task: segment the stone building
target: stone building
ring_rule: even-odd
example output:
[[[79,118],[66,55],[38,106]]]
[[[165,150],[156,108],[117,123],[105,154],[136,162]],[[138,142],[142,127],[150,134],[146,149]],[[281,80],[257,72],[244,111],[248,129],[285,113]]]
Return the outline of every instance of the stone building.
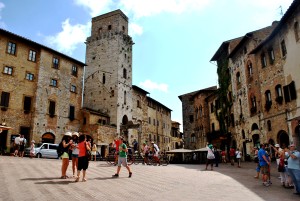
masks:
[[[175,121],[172,121],[171,134],[171,150],[176,149],[184,148],[184,137],[182,133],[180,131],[180,123]]]
[[[105,124],[108,126],[115,127],[115,132],[110,131],[107,138],[101,136],[99,132],[99,128],[93,126],[94,130],[89,130],[92,138],[98,137],[109,140],[102,145],[106,146],[111,142],[116,135],[123,134],[130,145],[134,139],[138,139],[139,144],[145,141],[154,141],[159,145],[162,150],[170,150],[171,118],[171,110],[162,104],[148,96],[148,92],[132,84],[132,49],[133,43],[132,39],[128,34],[128,17],[120,10],[116,10],[93,18],[92,23],[91,36],[87,38],[86,45],[86,62],[87,66],[85,72],[83,106],[87,111],[93,111],[93,115],[98,114],[97,118],[106,117]]]
[[[300,1],[296,0],[291,5],[274,30],[262,43],[251,52],[257,59],[257,63],[261,88],[262,112],[260,119],[261,127],[266,141],[273,144],[274,142],[278,143],[282,146],[286,146],[293,142],[300,146],[300,133],[299,129],[300,115],[300,108],[299,110],[300,101],[299,97],[300,93],[300,83],[299,74],[300,60],[298,54],[300,47],[299,39],[300,5]]]
[[[249,50],[253,50],[256,46],[268,36],[276,26],[278,22],[274,22],[271,26],[263,28],[262,29],[247,33],[239,42],[229,55],[229,69],[231,76],[233,103],[233,114],[235,118],[235,131],[233,132],[232,141],[235,141],[230,145],[244,151],[244,153],[250,154],[253,148],[252,144],[248,143],[252,140],[255,145],[260,144],[260,141],[265,141],[267,140],[262,138],[260,127],[261,101],[260,89],[261,85],[258,77],[260,73],[258,70],[256,63],[256,57],[249,54]]]
[[[2,29],[0,29],[0,59],[2,71],[0,75],[0,87],[1,97],[0,108],[1,106],[0,115],[1,123],[6,125],[12,127],[12,130],[4,131],[0,134],[0,140],[1,148],[6,149],[11,148],[14,137],[19,133],[23,134],[28,141],[33,139],[37,142],[58,142],[66,131],[78,131],[80,126],[81,112],[81,98],[83,71],[85,64],[47,47]]]
[[[182,103],[183,126],[183,130],[185,143],[185,148],[190,149],[196,149],[201,148],[206,146],[207,140],[207,135],[211,132],[209,118],[209,109],[207,101],[206,103],[206,98],[217,90],[216,86],[207,88],[178,96]]]

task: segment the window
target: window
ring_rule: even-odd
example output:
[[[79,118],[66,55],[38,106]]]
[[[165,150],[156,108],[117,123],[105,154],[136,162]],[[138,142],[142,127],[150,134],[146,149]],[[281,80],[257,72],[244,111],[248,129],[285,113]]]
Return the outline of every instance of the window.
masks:
[[[140,103],[139,99],[138,101],[137,99],[137,107],[140,108],[141,108]]]
[[[250,99],[251,99],[251,106],[250,110],[251,114],[252,114],[256,113],[257,109],[256,104],[256,98],[253,94]]]
[[[194,116],[192,115],[189,116],[190,123],[193,123],[194,121]]]
[[[153,125],[155,126],[156,121],[157,120],[153,119]]]
[[[195,111],[195,118],[198,119],[198,108],[196,108]]]
[[[71,92],[77,93],[76,92],[76,86],[75,85],[71,85]]]
[[[286,44],[285,46],[285,42],[283,39],[281,42],[281,45],[282,57],[285,57],[287,53]]]
[[[123,72],[123,78],[127,79],[127,71],[124,67]]]
[[[16,54],[16,44],[12,42],[8,42],[7,51],[7,53],[14,55]]]
[[[1,101],[0,106],[5,107],[7,108],[9,105],[9,101],[10,93],[6,92],[2,92],[1,95]]]
[[[148,123],[151,124],[151,117],[148,118]]]
[[[73,76],[77,76],[77,66],[73,65],[72,68],[72,74]]]
[[[23,108],[25,113],[26,113],[30,112],[31,108],[32,98],[27,96],[24,97],[24,101]]]
[[[237,72],[236,76],[237,84],[239,85],[241,82],[240,72]]]
[[[127,98],[127,94],[126,96],[127,92],[125,90],[124,92],[124,103],[126,106]]]
[[[50,84],[50,86],[57,87],[57,80],[55,79],[51,79]]]
[[[26,78],[25,76],[26,80],[28,80],[33,81],[34,77],[35,76],[31,73],[26,73]]]
[[[199,112],[200,113],[200,117],[204,116],[203,115],[203,109],[201,104]]]
[[[216,124],[212,123],[212,132],[216,131],[215,130],[215,125]]]
[[[122,31],[125,32],[125,26],[122,26]]]
[[[58,69],[59,67],[59,59],[55,57],[53,57],[53,68]]]
[[[12,75],[13,72],[13,68],[11,67],[5,66],[4,69],[3,73],[8,75]]]
[[[32,50],[29,50],[29,56],[28,60],[31,61],[35,62],[36,60],[36,51]]]
[[[265,108],[268,112],[269,111],[271,107],[272,103],[271,96],[271,94],[270,90],[267,90],[265,93],[265,101],[266,99]]]
[[[278,84],[278,86],[277,84],[275,88],[276,94],[276,102],[279,102],[277,103],[282,104],[283,98],[282,93],[282,89],[280,84]]]
[[[54,117],[55,113],[55,105],[56,105],[55,101],[49,101],[49,113],[50,117]]]
[[[215,112],[214,111],[214,104],[212,103],[210,104],[211,108],[210,106],[211,110],[211,113]]]
[[[269,59],[271,64],[273,64],[275,60],[275,56],[273,48],[270,48],[268,51]]]
[[[271,121],[269,119],[267,122],[268,131],[271,131],[272,130]]]
[[[111,30],[112,29],[112,25],[108,25],[108,30]]]
[[[283,87],[285,102],[290,102],[291,100],[295,100],[297,97],[295,85],[295,82],[293,81],[288,85]]]
[[[294,24],[294,29],[295,39],[297,43],[299,40],[299,24],[300,23],[296,22]]]
[[[72,122],[75,118],[75,107],[71,105],[70,104],[69,114],[69,118]]]
[[[102,79],[102,83],[105,84],[106,80],[105,74],[103,73]]]
[[[265,53],[262,53],[261,56],[261,62],[262,68],[266,67],[267,65]]]
[[[252,77],[253,73],[252,63],[250,62],[249,61],[248,68],[248,76],[251,77]]]

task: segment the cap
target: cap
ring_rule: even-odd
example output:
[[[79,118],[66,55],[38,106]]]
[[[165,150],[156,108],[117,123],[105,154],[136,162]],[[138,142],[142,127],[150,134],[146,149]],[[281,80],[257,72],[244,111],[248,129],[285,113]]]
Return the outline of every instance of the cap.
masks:
[[[67,132],[63,135],[72,137],[72,133],[71,132]]]
[[[151,141],[152,144],[154,144],[154,141]]]
[[[74,132],[73,131],[72,136],[76,136],[79,137],[79,133],[78,132]]]
[[[279,144],[275,144],[275,147],[279,148],[281,146]]]
[[[31,142],[35,143],[35,141],[33,139]]]

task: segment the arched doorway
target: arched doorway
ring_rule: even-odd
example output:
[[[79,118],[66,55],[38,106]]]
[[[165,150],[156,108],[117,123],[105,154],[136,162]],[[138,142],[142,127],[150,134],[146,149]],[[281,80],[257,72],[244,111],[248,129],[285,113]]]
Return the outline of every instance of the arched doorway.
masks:
[[[259,134],[253,134],[252,136],[253,146],[259,148],[260,148],[260,141]]]
[[[7,145],[6,147],[8,132],[8,130],[3,130],[0,134],[0,148],[2,155],[6,150],[7,152]]]
[[[121,130],[123,136],[124,136],[127,141],[128,139],[128,128],[124,129]],[[122,125],[127,125],[128,123],[128,119],[127,115],[124,115],[122,119]]]
[[[49,132],[48,132],[42,135],[42,143],[54,143],[55,141],[55,135],[53,133]]]
[[[289,138],[289,137],[286,131],[282,130],[281,129],[278,133],[277,138],[277,140],[280,145],[280,147],[284,148],[289,146],[290,143]]]

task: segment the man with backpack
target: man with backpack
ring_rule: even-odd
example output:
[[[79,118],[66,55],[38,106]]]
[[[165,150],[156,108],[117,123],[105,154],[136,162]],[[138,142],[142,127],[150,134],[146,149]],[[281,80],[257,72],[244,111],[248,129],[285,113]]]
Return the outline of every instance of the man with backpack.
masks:
[[[159,149],[158,145],[154,143],[154,141],[151,142],[151,143],[153,147],[153,154],[154,152],[153,157],[158,164],[160,165],[159,154],[160,149]]]

